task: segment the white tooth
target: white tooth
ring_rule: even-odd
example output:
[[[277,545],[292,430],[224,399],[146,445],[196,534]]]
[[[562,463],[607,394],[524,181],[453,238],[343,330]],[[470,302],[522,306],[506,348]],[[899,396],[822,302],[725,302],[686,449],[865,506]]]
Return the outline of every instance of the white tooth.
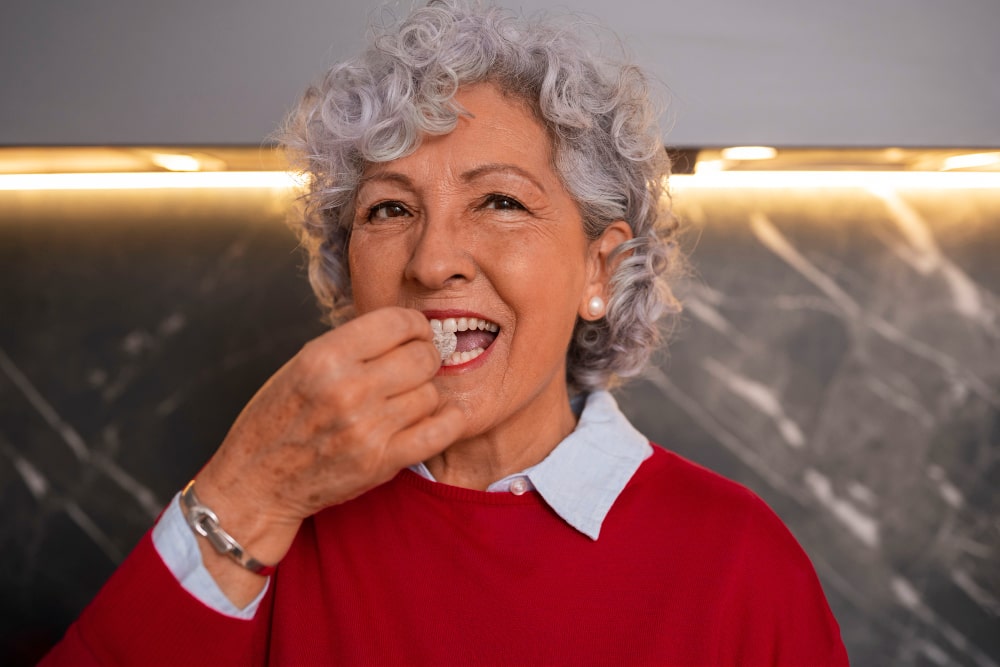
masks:
[[[454,366],[464,364],[470,362],[484,353],[484,348],[481,347],[477,347],[469,351],[461,352],[455,351],[446,359],[442,363],[443,366]]]
[[[499,328],[498,324],[492,323],[491,323],[489,327],[489,331],[494,333],[498,332]]]
[[[442,321],[435,319],[430,319],[430,323],[433,333],[442,333]]]
[[[467,331],[469,327],[468,326],[468,322],[467,318],[462,317],[457,319],[457,323],[458,331]]]
[[[474,330],[478,328],[480,320],[473,317],[467,318],[467,325],[469,330]]]
[[[456,319],[452,318],[448,318],[443,321],[442,326],[444,332],[450,333],[454,333],[458,331]]]

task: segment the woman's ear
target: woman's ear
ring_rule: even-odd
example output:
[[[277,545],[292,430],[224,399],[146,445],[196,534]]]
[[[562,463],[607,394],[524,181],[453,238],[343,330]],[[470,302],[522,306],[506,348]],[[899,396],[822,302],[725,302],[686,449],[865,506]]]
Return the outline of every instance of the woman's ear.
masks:
[[[628,253],[623,253],[612,256],[614,250],[627,241],[634,237],[631,228],[624,220],[617,220],[608,225],[599,237],[591,241],[588,249],[587,266],[588,277],[578,311],[579,316],[584,320],[595,321],[605,316],[609,295],[609,282],[618,264]]]

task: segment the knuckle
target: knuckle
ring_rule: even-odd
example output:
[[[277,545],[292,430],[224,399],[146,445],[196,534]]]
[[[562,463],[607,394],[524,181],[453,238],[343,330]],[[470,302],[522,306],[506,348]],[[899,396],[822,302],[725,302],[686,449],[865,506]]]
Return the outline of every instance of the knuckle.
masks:
[[[429,332],[429,325],[423,315],[414,310],[397,307],[391,308],[393,320],[392,324],[401,330],[410,333],[421,332],[425,325]]]
[[[390,306],[377,311],[377,317],[381,320],[378,325],[395,329],[407,326],[408,322],[407,314],[405,310],[399,307],[394,306]]]
[[[337,376],[344,365],[345,361],[339,346],[334,344],[333,340],[323,337],[311,340],[305,344],[297,357],[300,366],[303,372],[311,375],[322,376]]]
[[[427,450],[433,442],[432,432],[427,426],[415,429],[406,435],[406,448],[409,450],[415,450],[419,452]]]
[[[355,436],[362,428],[363,418],[356,410],[340,410],[336,416],[336,424],[339,431],[349,436]]]
[[[436,349],[431,343],[424,341],[413,341],[407,346],[405,359],[406,363],[412,364],[413,368],[422,376],[429,378],[435,373],[440,365],[440,356]]]
[[[437,348],[431,343],[427,343],[422,346],[424,348],[428,366],[428,372],[432,375],[436,373],[441,364],[441,355]]]
[[[304,343],[299,353],[299,357],[309,361],[314,361],[326,355],[325,351],[329,344],[329,333],[327,333]]]
[[[435,410],[440,400],[440,396],[437,387],[429,382],[418,387],[416,396],[418,407],[422,413],[430,413]]]
[[[414,434],[415,440],[414,444],[421,448],[428,448],[435,447],[446,440],[447,436],[446,429],[440,420],[430,420],[417,429]]]
[[[359,379],[352,379],[351,381],[333,382],[328,382],[323,393],[325,406],[332,411],[340,423],[353,423],[360,418],[360,411],[364,404],[367,393],[364,381]]]

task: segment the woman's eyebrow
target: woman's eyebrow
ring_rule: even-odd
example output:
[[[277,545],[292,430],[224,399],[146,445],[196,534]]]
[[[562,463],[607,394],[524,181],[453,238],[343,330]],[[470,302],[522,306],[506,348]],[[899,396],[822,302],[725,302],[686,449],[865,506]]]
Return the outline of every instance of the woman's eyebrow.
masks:
[[[368,175],[363,176],[360,180],[359,187],[371,182],[386,181],[396,183],[410,190],[414,190],[413,181],[406,175],[398,172],[385,170],[380,170]]]
[[[461,176],[462,180],[466,182],[470,182],[488,174],[497,173],[511,173],[521,177],[533,184],[539,190],[545,195],[547,189],[529,172],[513,164],[499,163],[489,163],[474,168],[465,172]]]

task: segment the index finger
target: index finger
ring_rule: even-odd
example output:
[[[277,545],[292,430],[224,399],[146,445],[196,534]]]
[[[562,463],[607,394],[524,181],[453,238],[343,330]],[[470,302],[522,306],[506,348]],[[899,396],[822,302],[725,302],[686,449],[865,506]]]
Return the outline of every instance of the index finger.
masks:
[[[337,327],[331,333],[348,345],[358,360],[367,361],[378,358],[404,344],[413,340],[433,340],[433,334],[428,321],[424,315],[418,311],[399,307],[386,307],[366,313]]]

